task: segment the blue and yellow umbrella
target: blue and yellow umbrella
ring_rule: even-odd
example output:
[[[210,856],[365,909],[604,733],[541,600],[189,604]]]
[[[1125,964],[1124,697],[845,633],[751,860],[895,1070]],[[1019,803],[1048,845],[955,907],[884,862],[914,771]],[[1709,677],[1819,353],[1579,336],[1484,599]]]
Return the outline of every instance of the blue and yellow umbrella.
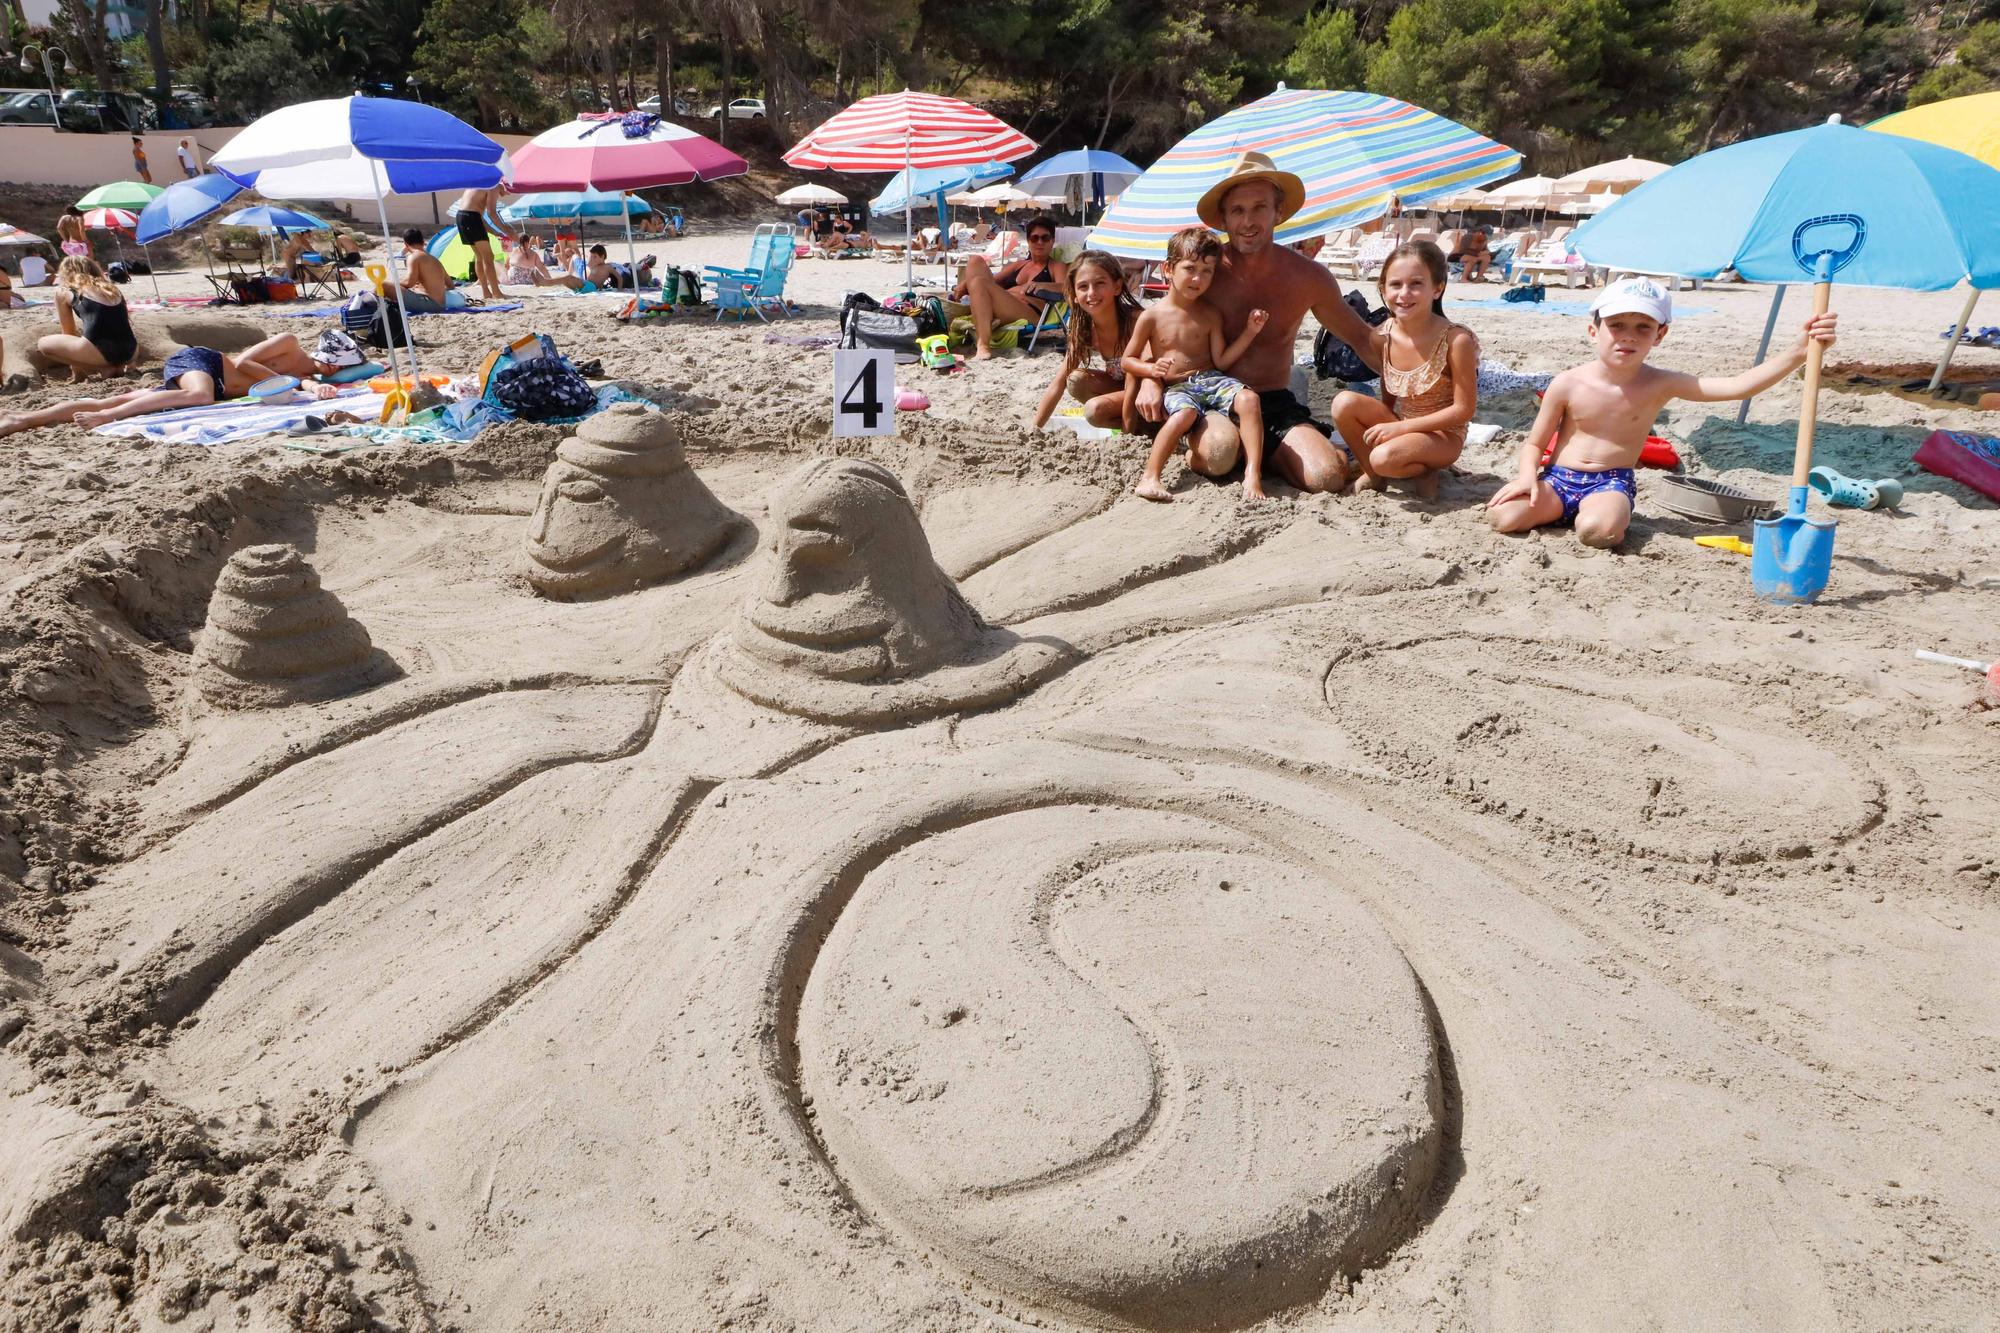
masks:
[[[1090,236],[1090,244],[1123,256],[1163,259],[1168,238],[1183,227],[1197,224],[1196,203],[1246,150],[1269,155],[1279,168],[1300,176],[1305,188],[1305,205],[1276,232],[1281,244],[1304,240],[1381,217],[1396,200],[1407,206],[1509,176],[1520,167],[1520,154],[1458,123],[1393,98],[1349,91],[1290,90],[1282,86],[1270,95],[1224,115],[1181,140],[1125,190]]]

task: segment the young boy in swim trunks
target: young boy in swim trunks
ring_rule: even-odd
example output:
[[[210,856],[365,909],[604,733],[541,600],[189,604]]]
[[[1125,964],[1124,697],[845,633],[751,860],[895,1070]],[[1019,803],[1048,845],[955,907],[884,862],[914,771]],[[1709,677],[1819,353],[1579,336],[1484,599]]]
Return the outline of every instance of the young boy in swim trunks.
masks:
[[[1733,377],[1696,376],[1646,365],[1647,355],[1664,340],[1671,320],[1671,296],[1658,282],[1637,276],[1609,284],[1593,303],[1588,333],[1597,354],[1593,360],[1555,376],[1519,454],[1519,474],[1489,500],[1488,519],[1497,532],[1512,533],[1561,522],[1574,525],[1579,542],[1606,549],[1623,541],[1636,495],[1635,466],[1659,412],[1672,399],[1711,403],[1749,398],[1773,386],[1804,365],[1810,341],[1833,344],[1838,317],[1831,313],[1808,319],[1794,347]],[[1553,435],[1557,450],[1549,468],[1539,466],[1543,450]]]
[[[1165,386],[1164,405],[1167,415],[1157,434],[1135,494],[1152,501],[1169,502],[1173,499],[1161,480],[1162,469],[1188,431],[1206,411],[1235,412],[1245,452],[1244,496],[1263,500],[1261,473],[1264,436],[1259,395],[1225,373],[1245,352],[1269,319],[1265,309],[1251,310],[1239,338],[1225,345],[1221,314],[1201,297],[1211,284],[1222,255],[1222,239],[1204,226],[1183,228],[1169,240],[1165,257],[1169,290],[1159,303],[1139,315],[1122,359],[1126,380],[1124,416],[1127,432],[1137,429],[1136,391],[1141,378],[1155,379]]]

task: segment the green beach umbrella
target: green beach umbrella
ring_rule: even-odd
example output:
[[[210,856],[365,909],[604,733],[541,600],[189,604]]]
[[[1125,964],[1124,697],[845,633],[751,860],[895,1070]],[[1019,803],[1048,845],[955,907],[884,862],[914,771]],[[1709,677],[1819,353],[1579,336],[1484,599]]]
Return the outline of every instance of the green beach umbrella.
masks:
[[[165,186],[153,185],[135,181],[119,181],[97,187],[77,201],[76,207],[87,210],[94,208],[116,208],[140,211],[165,190]]]

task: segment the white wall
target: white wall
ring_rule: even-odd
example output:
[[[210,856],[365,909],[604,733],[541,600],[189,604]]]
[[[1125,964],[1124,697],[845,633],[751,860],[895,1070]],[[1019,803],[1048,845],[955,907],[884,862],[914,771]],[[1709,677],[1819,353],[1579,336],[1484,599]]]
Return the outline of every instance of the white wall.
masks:
[[[129,136],[122,134],[91,134],[64,132],[46,127],[0,125],[0,181],[76,187],[79,195],[98,185],[133,178]],[[448,208],[457,195],[453,192],[437,195],[396,196],[387,201],[392,225],[432,227],[439,221],[450,222]],[[155,184],[165,185],[182,178],[175,150],[183,132],[153,131],[144,136],[149,166]],[[202,164],[239,132],[238,128],[212,128],[185,132],[195,143]],[[365,231],[379,228],[372,202],[345,202]],[[493,135],[511,153],[527,142],[526,135]],[[302,199],[291,201],[307,206],[327,201]]]

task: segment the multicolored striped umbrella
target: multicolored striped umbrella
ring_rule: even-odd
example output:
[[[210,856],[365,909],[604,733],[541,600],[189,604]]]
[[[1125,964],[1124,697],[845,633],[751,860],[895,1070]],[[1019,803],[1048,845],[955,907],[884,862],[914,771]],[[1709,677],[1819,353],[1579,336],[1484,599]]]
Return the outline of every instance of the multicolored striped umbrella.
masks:
[[[1159,260],[1172,233],[1198,223],[1196,203],[1244,151],[1260,151],[1304,181],[1306,203],[1275,235],[1280,244],[1304,240],[1383,216],[1394,198],[1406,206],[1508,176],[1520,167],[1520,154],[1455,122],[1393,98],[1349,91],[1290,90],[1281,85],[1276,92],[1222,116],[1181,140],[1125,191],[1090,235],[1089,244],[1125,256]]]
[[[818,126],[783,156],[787,163],[798,168],[863,172],[966,165],[993,160],[1008,162],[1035,152],[1036,143],[984,110],[952,97],[906,91],[862,98]]]

